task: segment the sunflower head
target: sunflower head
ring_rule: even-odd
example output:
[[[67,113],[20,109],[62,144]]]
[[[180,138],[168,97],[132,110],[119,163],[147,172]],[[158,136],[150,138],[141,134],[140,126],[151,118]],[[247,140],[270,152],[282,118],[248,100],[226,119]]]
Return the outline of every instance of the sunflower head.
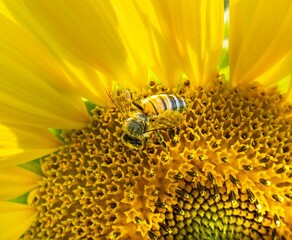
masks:
[[[107,239],[112,240],[143,239],[157,240],[186,239],[292,239],[292,178],[291,151],[292,147],[291,64],[292,35],[286,34],[292,27],[292,8],[289,0],[264,2],[244,1],[231,1],[228,33],[224,36],[224,1],[187,1],[183,3],[175,1],[149,1],[141,3],[131,1],[81,2],[50,3],[27,1],[17,4],[3,0],[5,7],[0,16],[0,28],[4,34],[0,39],[3,52],[0,57],[0,71],[3,77],[0,81],[0,110],[3,114],[0,118],[0,160],[3,167],[0,171],[0,218],[14,219],[15,223],[0,221],[0,239]],[[223,39],[229,42],[229,48],[222,48]],[[19,229],[12,228],[17,223]]]
[[[194,239],[201,238],[238,239],[250,237],[252,239],[277,237],[280,231],[287,228],[282,209],[289,206],[289,189],[291,182],[288,169],[284,161],[289,157],[290,137],[285,130],[290,129],[290,123],[282,119],[284,109],[281,95],[275,91],[259,91],[258,87],[252,86],[244,93],[235,89],[229,90],[221,78],[206,88],[202,86],[193,89],[188,80],[178,88],[173,90],[159,84],[151,83],[151,88],[144,91],[144,97],[172,93],[185,99],[188,104],[181,124],[174,128],[162,129],[157,133],[153,132],[143,144],[136,146],[130,136],[127,143],[123,138],[125,132],[123,127],[125,120],[115,105],[108,109],[97,107],[92,110],[92,118],[89,126],[81,130],[63,131],[61,135],[67,144],[61,150],[44,159],[42,164],[45,177],[36,194],[34,205],[40,212],[38,220],[26,234],[27,238],[38,236],[44,238],[60,237],[69,239],[82,237],[117,239]],[[279,142],[283,143],[279,152]],[[281,185],[281,190],[273,190]]]

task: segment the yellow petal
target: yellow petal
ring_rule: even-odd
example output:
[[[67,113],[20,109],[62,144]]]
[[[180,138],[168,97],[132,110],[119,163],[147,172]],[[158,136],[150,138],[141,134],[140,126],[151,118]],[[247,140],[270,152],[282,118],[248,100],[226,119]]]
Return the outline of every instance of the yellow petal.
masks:
[[[0,166],[3,167],[4,166],[15,165],[33,160],[37,158],[41,157],[56,151],[61,144],[59,140],[51,133],[47,129],[29,127],[12,125],[8,126],[0,125]]]
[[[283,79],[283,87],[281,88],[281,86],[280,85],[280,89],[284,89],[286,90],[282,92],[285,92],[286,93],[285,96],[288,102],[292,103],[292,74],[291,74],[287,76],[285,76],[287,77]]]
[[[287,95],[288,101],[292,103],[292,78],[290,75],[290,83],[289,90]]]
[[[153,0],[152,2],[160,24],[161,32],[154,32],[153,37],[156,43],[157,58],[161,64],[153,72],[161,72],[167,80],[171,82],[175,78],[177,79],[182,70],[188,76],[193,83],[198,84],[209,82],[217,73],[217,67],[220,55],[222,45],[224,29],[224,10],[223,1],[211,0],[204,1],[198,0],[192,0],[180,1],[163,1]],[[162,71],[156,71],[159,67]]]
[[[55,128],[76,128],[86,126],[88,118],[85,108],[80,95],[72,86],[67,79],[64,73],[54,60],[35,40],[22,29],[0,14],[0,46],[1,51],[0,58],[0,72],[1,76],[0,85],[0,101],[1,121],[16,123],[20,123],[35,126],[41,126]]]
[[[0,170],[0,200],[7,200],[15,198],[31,190],[37,186],[37,181],[41,179],[41,176],[36,174],[32,172],[17,166],[10,166],[12,167],[7,167],[5,168],[1,167]]]
[[[102,58],[107,58],[107,54],[119,54],[114,48],[116,44],[123,48],[123,40],[116,38],[112,42],[110,36],[105,36],[106,32],[100,33],[102,29],[95,28],[93,31],[88,29],[92,24],[87,25],[89,20],[82,17],[78,17],[78,14],[83,14],[82,9],[74,5],[83,4],[82,8],[91,8],[91,4],[95,4],[98,9],[100,4],[106,4],[105,9],[110,3],[101,3],[96,1],[90,3],[83,1],[79,3],[70,1],[66,7],[71,9],[73,16],[69,16],[68,23],[75,24],[69,20],[73,17],[74,21],[78,19],[84,19],[84,22],[78,20],[81,30],[72,26],[73,30],[72,34],[77,34],[82,37],[82,31],[89,31],[85,33],[95,35],[86,39],[86,35],[82,39],[90,49],[90,58],[89,60],[78,44],[78,48],[72,51],[58,38],[50,30],[46,24],[53,24],[56,19],[50,22],[50,16],[40,16],[33,10],[38,6],[31,6],[35,4],[37,5],[41,3],[30,3],[22,1],[16,1],[4,0],[6,6],[17,22],[33,35],[38,41],[42,43],[51,54],[55,56],[62,68],[68,75],[73,85],[77,88],[84,98],[103,106],[108,104],[109,100],[104,90],[103,85],[99,76],[102,75],[102,81],[112,82],[113,80],[121,82],[126,87],[132,88],[137,90],[137,85],[141,86],[146,84],[148,69],[146,64],[141,71],[147,75],[143,77],[137,68],[136,63],[138,57],[131,56],[131,62],[126,64],[122,63],[116,64],[117,58],[108,57],[112,60],[105,66],[105,62]],[[104,27],[108,29],[113,28],[112,31],[117,33],[119,31],[117,22],[111,26],[109,20]],[[91,9],[91,18],[98,18],[106,12],[98,11]],[[132,54],[129,49],[124,49],[122,55]],[[125,57],[122,57],[122,62],[129,62],[130,60]],[[54,4],[50,3],[51,8],[57,7],[58,2]],[[97,43],[103,41],[100,36],[106,39],[106,43]],[[68,36],[68,41],[77,40]],[[91,61],[92,58],[100,58],[100,61],[95,60]],[[70,32],[65,33],[61,30],[63,35],[70,34]],[[103,70],[103,75],[96,69]],[[66,17],[62,12],[60,18]],[[110,53],[105,53],[109,47]],[[81,55],[75,52],[81,50]],[[110,11],[114,14],[110,8],[105,11]],[[59,18],[54,14],[53,18]],[[129,15],[128,10],[125,14]],[[45,22],[43,18],[47,18]],[[95,41],[93,45],[91,41]],[[71,43],[72,47],[75,43]],[[112,77],[113,73],[116,77]],[[113,42],[118,40],[118,43]],[[101,24],[99,27],[102,28]]]
[[[159,26],[154,9],[150,1],[135,1],[131,0],[119,1],[112,0],[112,4],[116,13],[120,30],[123,40],[125,49],[127,53],[127,65],[129,69],[127,73],[127,78],[121,79],[115,79],[121,82],[120,83],[125,85],[130,88],[138,90],[145,86],[148,82],[148,73],[149,67],[156,66],[160,63],[152,53],[153,44],[151,38],[151,31],[155,30],[150,28]]]
[[[77,88],[78,88],[83,97],[88,100],[100,106],[106,106],[109,104],[109,100],[105,90],[103,81],[111,81],[111,80],[107,78],[104,80],[100,77],[103,75],[91,66],[85,62],[78,61],[78,67],[75,66],[77,65],[73,65],[71,60],[71,62],[66,63],[68,70],[68,74],[70,74],[72,80],[73,80],[72,84]]]
[[[260,82],[262,84],[267,88],[276,86],[280,84],[282,79],[286,78],[287,76],[291,74],[292,64],[292,52],[291,52],[285,56],[278,62],[272,66],[272,67],[257,78],[256,77],[256,81]],[[288,84],[288,87],[290,83],[286,84],[286,89],[280,89],[282,93],[287,93],[289,89],[287,86]]]
[[[0,14],[1,14],[11,19],[13,19],[13,18],[9,11],[3,2],[4,1],[0,1]]]
[[[37,213],[35,209],[24,204],[20,204],[11,202],[7,202],[1,201],[0,204],[0,239],[7,240],[15,240],[20,238],[23,233],[27,230],[36,218],[37,217]]]
[[[292,48],[292,34],[290,33],[292,28],[292,5],[290,0],[280,0],[262,1],[246,0],[242,1],[238,0],[230,0],[230,27],[229,31],[230,55],[230,68],[232,85],[243,84],[252,81],[270,69],[282,59]]]
[[[126,54],[118,28],[117,20],[111,5],[110,1],[72,1],[68,0],[60,1],[38,1],[31,0],[23,2],[36,22],[41,23],[42,27],[56,39],[63,47],[93,66],[97,69],[114,75],[118,72],[122,72],[126,59]],[[10,1],[6,1],[7,7],[16,18],[22,14],[22,2],[18,3],[13,3]]]
[[[99,80],[97,76],[97,70],[91,65],[79,59],[79,58],[72,54],[63,47],[62,44],[58,43],[50,33],[46,31],[45,27],[43,27],[41,22],[37,21],[33,16],[23,1],[5,1],[5,6],[3,2],[0,2],[0,12],[7,17],[25,28],[36,39],[43,45],[47,48],[48,52],[56,58],[54,58],[66,73],[68,74],[70,82],[74,85],[82,97],[103,106],[107,103],[105,93],[100,91],[99,85]],[[7,9],[7,7],[11,11],[10,13]],[[12,11],[13,17],[11,14]]]

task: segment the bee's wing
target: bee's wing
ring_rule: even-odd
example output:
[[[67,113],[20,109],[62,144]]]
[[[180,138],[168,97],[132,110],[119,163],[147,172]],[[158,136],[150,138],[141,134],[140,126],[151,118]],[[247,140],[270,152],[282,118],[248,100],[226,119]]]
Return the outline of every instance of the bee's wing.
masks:
[[[105,88],[107,94],[111,100],[124,117],[125,118],[127,118],[129,116],[130,110],[132,103],[132,95],[129,89],[123,88],[120,86],[116,84],[114,84],[111,86],[111,90],[108,90],[108,88]]]
[[[177,111],[167,110],[158,116],[152,119],[149,119],[147,127],[147,132],[152,131],[163,129],[166,129],[173,128],[179,125],[182,121],[182,117],[183,117],[182,113],[181,113]]]

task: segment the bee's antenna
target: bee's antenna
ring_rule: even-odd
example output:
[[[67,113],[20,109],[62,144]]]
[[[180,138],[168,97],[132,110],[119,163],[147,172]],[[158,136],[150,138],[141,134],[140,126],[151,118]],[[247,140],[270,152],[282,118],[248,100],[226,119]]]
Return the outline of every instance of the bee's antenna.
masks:
[[[105,85],[103,83],[103,86],[108,96],[115,106],[119,111],[122,115],[123,117],[124,119],[125,117],[125,116],[120,108],[116,103],[114,99],[109,91]]]

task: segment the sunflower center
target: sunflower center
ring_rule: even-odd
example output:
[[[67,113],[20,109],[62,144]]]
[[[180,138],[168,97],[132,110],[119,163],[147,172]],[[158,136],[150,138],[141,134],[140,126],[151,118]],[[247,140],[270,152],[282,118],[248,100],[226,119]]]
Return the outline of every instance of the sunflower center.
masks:
[[[141,146],[136,146],[131,139],[125,139],[123,125],[125,120],[116,108],[104,109],[97,106],[92,112],[92,120],[89,126],[80,130],[64,131],[63,136],[67,143],[66,147],[43,160],[44,178],[39,187],[34,203],[39,212],[37,220],[24,236],[33,239],[200,239],[274,239],[292,237],[291,231],[288,227],[288,213],[284,209],[291,208],[292,202],[291,141],[291,120],[285,119],[288,109],[277,91],[263,91],[258,87],[253,86],[245,89],[228,89],[224,83],[217,79],[214,85],[207,88],[199,87],[194,89],[187,80],[180,88],[171,90],[152,82],[144,97],[161,93],[177,95],[185,99],[189,108],[183,113],[183,121],[177,128],[155,130]]]

